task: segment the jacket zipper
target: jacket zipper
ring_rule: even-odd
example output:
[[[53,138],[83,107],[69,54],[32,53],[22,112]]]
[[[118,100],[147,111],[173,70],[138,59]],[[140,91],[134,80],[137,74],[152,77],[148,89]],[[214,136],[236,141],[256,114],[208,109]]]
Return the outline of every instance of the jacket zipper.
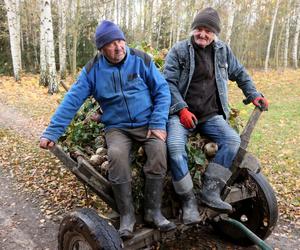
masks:
[[[122,83],[122,78],[121,76],[120,69],[118,69],[120,81],[120,86],[122,94],[123,97],[125,102],[128,114],[131,121],[131,128],[132,126],[133,121],[129,110],[127,101],[124,94]]]
[[[115,94],[117,91],[116,83],[115,79],[114,72],[113,73],[113,80],[114,84]]]

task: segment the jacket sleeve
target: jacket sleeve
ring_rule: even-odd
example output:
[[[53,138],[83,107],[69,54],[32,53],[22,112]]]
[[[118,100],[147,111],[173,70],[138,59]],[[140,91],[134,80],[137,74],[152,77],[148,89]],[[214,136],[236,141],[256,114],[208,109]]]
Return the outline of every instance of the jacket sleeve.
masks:
[[[173,114],[186,107],[188,107],[181,94],[178,87],[180,78],[181,72],[178,54],[176,50],[175,45],[169,52],[167,55],[165,62],[163,74],[169,86],[171,94],[171,101],[170,114]]]
[[[84,67],[76,82],[72,86],[65,96],[63,100],[56,110],[50,121],[50,123],[41,136],[41,138],[46,138],[52,141],[56,142],[62,134],[63,134],[77,112],[86,99],[91,95],[91,85],[87,77],[87,73]]]
[[[153,61],[151,60],[147,75],[147,79],[153,104],[153,110],[150,118],[149,125],[149,129],[161,129],[166,130],[166,124],[168,119],[169,109],[171,101],[170,91],[168,85],[166,81],[162,75],[158,70],[155,65]]]
[[[259,96],[263,96],[262,94],[258,92],[253,81],[242,64],[236,58],[231,50],[227,45],[227,50],[228,71],[229,80],[237,82],[238,87],[242,90],[245,97],[247,98],[242,101],[246,104],[248,104],[252,102],[255,98]]]

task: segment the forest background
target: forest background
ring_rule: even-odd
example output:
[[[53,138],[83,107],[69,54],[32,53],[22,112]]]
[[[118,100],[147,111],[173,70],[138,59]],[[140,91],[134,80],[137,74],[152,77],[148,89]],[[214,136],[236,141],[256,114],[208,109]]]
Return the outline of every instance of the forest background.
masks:
[[[16,80],[20,79],[20,72],[40,73],[40,83],[49,87],[49,93],[57,92],[58,75],[63,79],[69,73],[74,77],[96,52],[94,44],[94,34],[97,24],[105,19],[111,20],[117,23],[123,30],[127,39],[127,43],[135,47],[141,47],[156,57],[158,65],[164,57],[169,48],[176,42],[189,36],[191,23],[196,13],[204,7],[211,6],[217,9],[221,18],[221,31],[220,38],[229,44],[237,57],[248,68],[267,69],[285,69],[289,67],[298,68],[299,58],[300,0],[210,0],[202,1],[190,0],[184,1],[176,0],[53,0],[0,0],[0,74],[14,74]]]

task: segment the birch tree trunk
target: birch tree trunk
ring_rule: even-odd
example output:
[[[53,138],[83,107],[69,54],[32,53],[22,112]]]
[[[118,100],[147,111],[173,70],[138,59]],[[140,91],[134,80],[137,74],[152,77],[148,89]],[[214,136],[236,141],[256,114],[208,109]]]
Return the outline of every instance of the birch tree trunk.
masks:
[[[73,30],[72,34],[73,38],[72,55],[72,66],[71,70],[73,78],[76,74],[77,66],[77,50],[78,32],[79,21],[80,13],[79,15],[80,7],[80,0],[77,0],[76,3],[76,5],[75,20],[73,27]]]
[[[183,16],[179,14],[176,19],[177,20],[177,24],[176,26],[177,30],[176,31],[175,42],[178,42],[180,39],[180,35],[183,23]],[[182,10],[183,8],[183,2],[181,1],[176,1],[176,10]]]
[[[271,43],[272,41],[274,28],[277,15],[278,11],[279,5],[280,0],[277,0],[276,3],[276,5],[272,21],[271,26],[270,32],[268,45],[267,47],[267,51],[266,55],[265,62],[264,70],[267,71],[268,69],[268,65],[270,53]]]
[[[58,92],[58,85],[56,77],[56,72],[55,57],[54,48],[53,29],[51,11],[51,1],[49,0],[42,0],[41,17],[43,17],[43,19],[41,19],[41,37],[44,41],[45,45],[45,49],[42,49],[45,51],[46,69],[46,80],[45,84],[48,85],[48,93],[52,94],[56,92]]]
[[[130,1],[128,3],[128,12],[127,10],[128,14],[128,34],[129,32],[132,36],[133,41],[134,39],[134,34],[133,29],[134,31],[133,24],[133,19],[134,19],[133,15],[134,11],[133,3],[134,2]]]
[[[119,6],[119,1],[117,0],[115,0],[115,23],[119,24],[119,21],[120,17],[119,19],[120,13],[119,15],[120,11]]]
[[[227,4],[227,29],[225,39],[226,43],[230,46],[232,30],[234,19],[236,9],[236,5],[235,0],[229,0]]]
[[[173,37],[175,25],[174,15],[171,15],[171,19],[170,22],[171,20],[170,28],[169,39],[169,43],[168,47],[171,48],[173,44]],[[171,0],[170,1],[171,10],[170,8],[171,13],[173,13],[173,2],[175,1]]]
[[[59,0],[59,45],[59,59],[60,71],[60,75],[61,79],[65,79],[66,75],[66,16],[67,2],[63,0]]]
[[[296,9],[296,14],[297,18],[295,34],[294,38],[292,54],[293,67],[296,69],[298,68],[298,45],[299,41],[300,23],[300,0],[297,0],[296,6],[295,11]]]
[[[285,26],[285,38],[284,49],[283,64],[283,68],[286,69],[288,65],[288,50],[289,42],[290,32],[289,34],[290,26],[290,10],[291,0],[288,0],[287,6],[287,10]]]
[[[128,26],[127,21],[127,15],[128,9],[127,0],[123,0],[121,3],[121,10],[122,8],[121,17],[122,15],[120,22],[120,26],[125,30],[127,30]]]
[[[152,0],[148,2],[148,28],[147,26],[148,34],[148,44],[152,44],[152,35],[153,31],[152,33],[153,25],[153,7],[154,1]]]
[[[40,85],[47,86],[48,86],[47,70],[46,51],[46,37],[44,23],[45,15],[45,11],[43,11],[42,4],[41,2],[41,13],[40,20],[41,18],[40,25],[40,77],[39,81]]]
[[[21,46],[20,25],[20,7],[19,9],[20,4],[19,0],[5,0],[5,4],[7,12],[8,23],[10,39],[10,43],[11,51],[13,66],[14,76],[16,81],[20,80],[20,74],[22,69],[21,58]]]
[[[161,8],[158,14],[159,15],[158,24],[157,32],[156,47],[157,47],[159,46],[161,34],[162,20],[162,11]]]
[[[281,45],[282,40],[283,36],[283,31],[285,27],[285,26],[286,25],[282,24],[278,37],[276,39],[277,42],[275,46],[275,63],[276,69],[277,71],[280,65],[279,61],[279,57]]]

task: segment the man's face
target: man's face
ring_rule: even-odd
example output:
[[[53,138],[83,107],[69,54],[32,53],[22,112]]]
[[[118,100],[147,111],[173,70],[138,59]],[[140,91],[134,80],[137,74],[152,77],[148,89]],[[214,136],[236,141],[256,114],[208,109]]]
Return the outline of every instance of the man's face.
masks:
[[[101,50],[103,54],[111,63],[116,64],[122,61],[124,58],[126,54],[126,42],[123,40],[115,40],[110,43],[105,45]]]
[[[195,43],[201,47],[204,48],[213,42],[215,35],[211,30],[206,27],[200,26],[193,30],[193,35]]]

